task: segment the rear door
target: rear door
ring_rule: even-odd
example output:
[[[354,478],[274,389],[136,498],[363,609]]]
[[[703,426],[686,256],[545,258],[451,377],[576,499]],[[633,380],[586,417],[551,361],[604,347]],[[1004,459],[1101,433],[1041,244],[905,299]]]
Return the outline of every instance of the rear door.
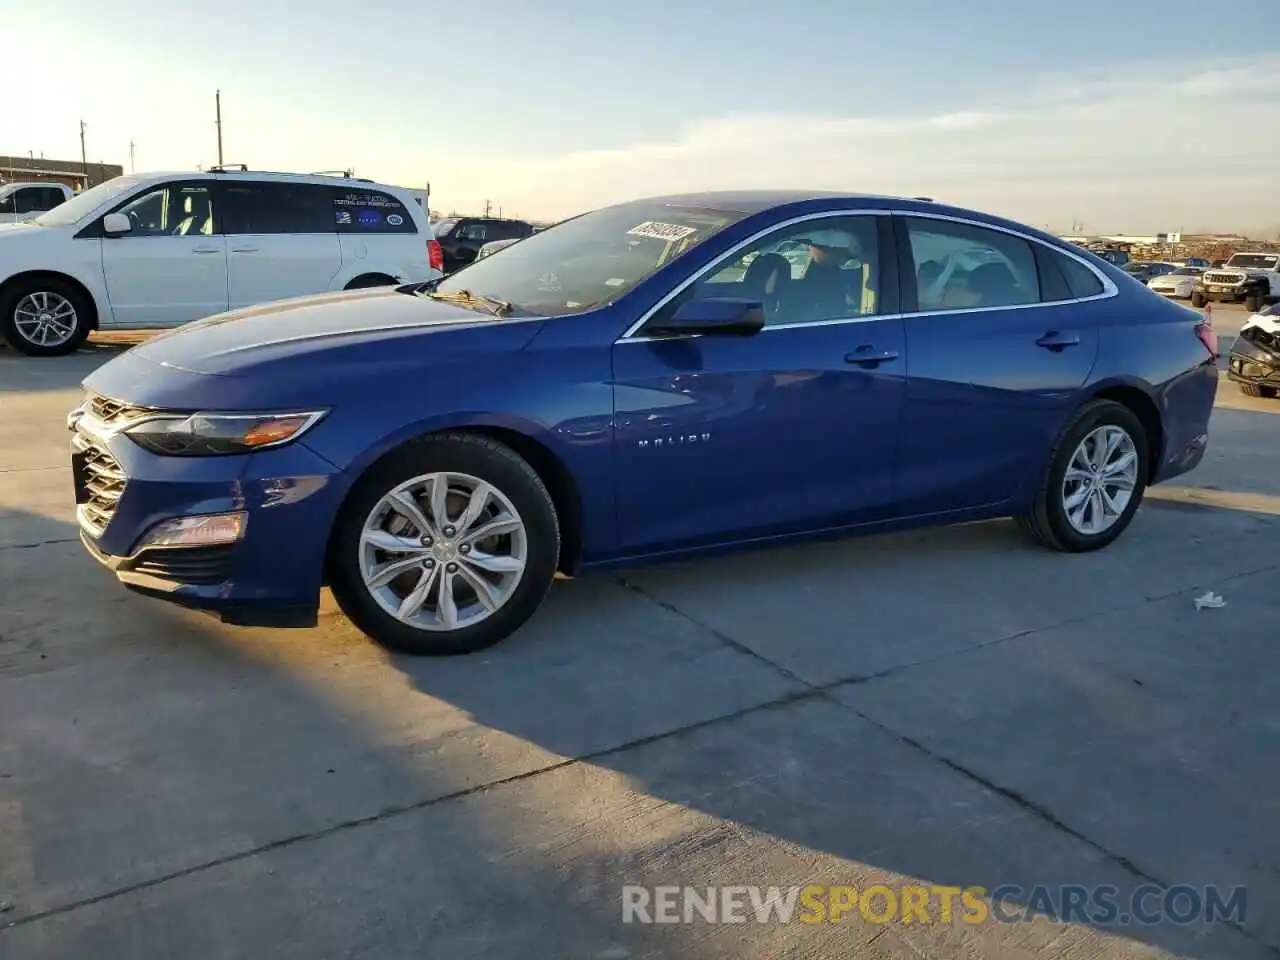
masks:
[[[228,306],[226,244],[220,230],[210,181],[176,181],[146,188],[110,211],[127,215],[132,228],[126,233],[103,235],[100,219],[79,235],[75,242],[99,244],[102,266],[115,324],[137,326],[164,326],[182,323],[225,311]]]
[[[226,233],[230,307],[234,309],[270,301],[328,291],[341,269],[342,257],[325,186],[281,181],[245,181],[229,179],[219,182],[222,222]]]
[[[1098,335],[1085,300],[1104,293],[1102,281],[1082,262],[1018,235],[951,218],[915,215],[895,218],[901,250],[908,378],[898,476],[899,510],[904,515],[920,515],[1001,503],[1022,489],[1040,467],[1062,421],[1088,377],[1098,352]],[[1080,270],[1074,294],[1063,270]]]
[[[422,209],[412,210],[396,195],[375,189],[342,186],[328,188],[330,199],[330,220],[335,223],[341,245],[344,278],[350,280],[362,275],[384,276],[395,282],[426,280],[431,275],[427,245],[429,235],[424,236],[419,229],[419,223],[426,223]]]

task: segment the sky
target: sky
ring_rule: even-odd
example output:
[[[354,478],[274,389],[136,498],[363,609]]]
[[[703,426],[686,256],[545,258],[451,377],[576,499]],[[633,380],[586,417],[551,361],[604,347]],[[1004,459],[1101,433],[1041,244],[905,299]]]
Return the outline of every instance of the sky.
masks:
[[[964,0],[766,2],[762,0],[486,0],[437,4],[414,0],[215,0],[40,0],[0,0],[0,153],[78,159],[83,119],[88,161],[115,163],[138,170],[188,170],[218,162],[214,90],[222,90],[224,160],[258,169],[310,171],[353,168],[358,176],[418,188],[430,182],[432,208],[476,213],[486,200],[509,216],[551,220],[626,199],[677,192],[755,187],[834,189],[935,198],[1063,232],[1241,231],[1269,239],[1280,235],[1280,12],[1278,0],[1112,0]]]

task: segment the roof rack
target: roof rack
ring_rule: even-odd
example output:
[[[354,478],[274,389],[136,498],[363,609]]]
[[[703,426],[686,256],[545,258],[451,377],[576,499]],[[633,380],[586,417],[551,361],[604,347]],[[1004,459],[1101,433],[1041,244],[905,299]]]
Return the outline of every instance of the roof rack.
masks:
[[[219,164],[208,167],[206,172],[217,173],[223,173],[234,169],[243,172],[248,172],[248,167],[244,164]]]

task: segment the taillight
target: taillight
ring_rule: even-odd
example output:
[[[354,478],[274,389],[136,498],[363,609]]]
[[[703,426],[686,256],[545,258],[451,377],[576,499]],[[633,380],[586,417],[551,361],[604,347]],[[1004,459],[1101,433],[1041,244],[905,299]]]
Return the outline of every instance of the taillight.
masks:
[[[437,240],[433,239],[427,242],[427,252],[430,268],[443,271],[444,263],[442,248]]]
[[[1196,325],[1195,331],[1198,337],[1213,358],[1217,359],[1220,355],[1218,336],[1209,321],[1202,321]]]

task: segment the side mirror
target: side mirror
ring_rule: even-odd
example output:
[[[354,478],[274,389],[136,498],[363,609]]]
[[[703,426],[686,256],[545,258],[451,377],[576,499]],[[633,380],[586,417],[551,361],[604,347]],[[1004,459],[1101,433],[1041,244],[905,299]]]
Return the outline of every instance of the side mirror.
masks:
[[[132,223],[127,215],[120,213],[112,213],[105,216],[103,220],[103,232],[110,235],[116,235],[130,232],[132,229]]]
[[[765,324],[764,305],[757,301],[735,298],[707,298],[688,301],[676,310],[672,316],[666,320],[649,326],[645,331],[646,335],[667,336],[719,335],[724,336],[752,336],[760,332]]]

